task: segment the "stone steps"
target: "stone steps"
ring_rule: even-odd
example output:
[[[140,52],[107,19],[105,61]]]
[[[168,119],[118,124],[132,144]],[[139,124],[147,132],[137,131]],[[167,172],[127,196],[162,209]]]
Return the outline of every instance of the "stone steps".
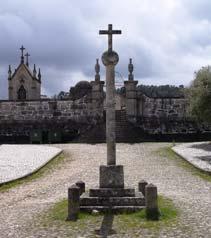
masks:
[[[96,210],[100,212],[112,212],[112,214],[127,213],[131,213],[139,211],[145,208],[145,206],[114,206],[110,207],[102,206],[80,206],[80,210],[82,211],[86,211],[87,212],[92,213],[93,210]]]
[[[123,110],[119,110],[121,111],[116,111],[116,141],[119,142],[128,142],[130,143],[142,141],[143,133],[141,129],[134,127],[131,123],[127,121],[126,114],[127,113]],[[88,131],[86,132],[77,139],[76,142],[93,143],[105,143],[106,141],[106,126],[104,121],[103,123],[96,125]]]
[[[109,205],[113,207],[114,206],[144,206],[145,204],[145,199],[141,197],[81,197],[80,202],[80,206],[109,206]]]
[[[92,197],[135,197],[135,189],[129,188],[112,188],[97,188],[95,189],[90,189],[89,192],[89,196]]]

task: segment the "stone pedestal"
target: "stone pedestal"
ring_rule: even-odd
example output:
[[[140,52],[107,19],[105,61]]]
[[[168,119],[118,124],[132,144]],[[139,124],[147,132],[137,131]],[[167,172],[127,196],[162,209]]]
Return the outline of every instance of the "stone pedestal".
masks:
[[[104,166],[106,165],[101,165],[100,168],[100,188],[124,188],[124,177],[123,166],[121,165],[112,165]]]

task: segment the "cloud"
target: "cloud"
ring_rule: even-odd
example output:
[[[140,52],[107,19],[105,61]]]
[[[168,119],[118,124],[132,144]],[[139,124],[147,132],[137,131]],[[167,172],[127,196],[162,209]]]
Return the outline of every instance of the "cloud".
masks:
[[[122,35],[114,36],[114,48],[120,56],[120,61],[116,69],[126,80],[128,74],[127,69],[129,58],[133,58],[135,69],[134,74],[139,83],[152,84],[187,84],[192,80],[194,71],[209,63],[211,59],[211,20],[210,16],[211,4],[209,0],[141,0],[115,0],[94,0],[90,1],[78,0],[33,0],[29,1],[21,0],[8,0],[1,3],[0,16],[0,30],[1,34],[0,53],[0,98],[7,98],[7,73],[8,65],[12,63],[13,69],[18,66],[20,53],[19,48],[23,44],[31,54],[30,64],[36,63],[41,68],[43,76],[43,92],[52,95],[62,90],[68,91],[70,86],[81,80],[90,80],[94,78],[94,69],[95,59],[100,57],[107,47],[107,37],[98,35],[99,29],[106,29],[108,23],[113,23],[114,28],[122,29]],[[101,77],[103,80],[105,71],[101,63]]]

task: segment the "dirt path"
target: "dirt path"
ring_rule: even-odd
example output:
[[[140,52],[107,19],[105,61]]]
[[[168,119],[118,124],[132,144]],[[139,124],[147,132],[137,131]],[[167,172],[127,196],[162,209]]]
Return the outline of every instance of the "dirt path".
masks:
[[[98,170],[100,164],[105,164],[106,158],[106,149],[105,144],[92,145],[78,144],[66,144],[57,146],[64,150],[66,159],[54,169],[44,176],[35,180],[23,184],[6,192],[0,194],[0,237],[4,238],[11,237],[15,238],[42,237],[66,237],[64,233],[55,229],[47,230],[37,230],[37,226],[29,227],[30,221],[36,222],[33,217],[52,206],[55,202],[67,196],[67,188],[78,180],[82,180],[86,182],[86,188],[95,187],[98,185]],[[119,164],[125,165],[125,181],[128,186],[137,186],[139,180],[144,179],[157,185],[160,193],[168,197],[172,198],[176,205],[181,211],[181,216],[178,225],[170,229],[164,229],[157,234],[157,237],[211,237],[211,182],[208,182],[192,174],[183,168],[178,166],[176,161],[160,157],[157,153],[151,152],[167,145],[163,143],[147,143],[145,144],[118,144],[117,149],[117,159]],[[80,237],[73,233],[72,237]],[[91,234],[91,230],[86,233]],[[123,236],[127,238],[132,236]]]

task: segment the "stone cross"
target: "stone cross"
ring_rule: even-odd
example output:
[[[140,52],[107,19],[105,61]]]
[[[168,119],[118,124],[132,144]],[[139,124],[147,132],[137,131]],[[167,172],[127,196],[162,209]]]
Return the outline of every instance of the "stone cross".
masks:
[[[119,61],[119,57],[117,53],[116,52],[112,50],[112,35],[115,34],[121,34],[121,30],[112,30],[112,24],[108,24],[108,30],[101,30],[100,29],[99,34],[107,34],[108,36],[108,51],[104,52],[102,56],[102,61],[103,63],[106,67],[106,130],[107,152],[107,164],[108,166],[112,165],[116,165],[116,143],[115,122],[115,66],[118,62]]]
[[[26,65],[29,66],[29,58],[30,54],[28,52],[25,54],[26,58]]]
[[[112,51],[113,44],[112,43],[112,35],[115,34],[121,34],[121,30],[113,30],[112,28],[112,24],[109,24],[108,26],[108,30],[101,30],[100,29],[99,34],[107,34],[108,36],[108,51]]]
[[[23,53],[25,49],[23,46],[20,48],[21,52],[21,63],[24,63],[24,57]]]

